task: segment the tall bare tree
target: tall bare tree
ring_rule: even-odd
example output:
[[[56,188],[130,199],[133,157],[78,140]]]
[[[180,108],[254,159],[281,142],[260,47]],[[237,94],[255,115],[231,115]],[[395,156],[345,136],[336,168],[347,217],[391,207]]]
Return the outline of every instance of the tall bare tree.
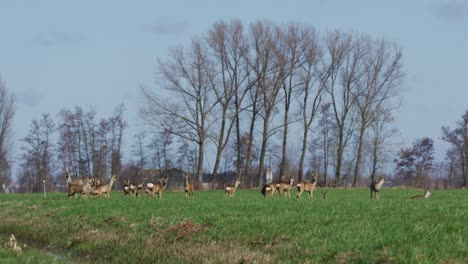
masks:
[[[134,135],[133,154],[134,154],[136,159],[135,163],[138,167],[139,171],[141,172],[144,170],[147,163],[147,159],[146,155],[145,146],[146,134],[141,131]]]
[[[277,29],[279,51],[284,59],[285,67],[285,76],[282,83],[284,113],[283,120],[283,132],[282,153],[280,167],[280,177],[282,178],[286,172],[287,152],[288,144],[287,146],[289,122],[295,122],[290,120],[290,115],[291,105],[295,96],[299,94],[301,88],[307,80],[304,80],[304,66],[309,70],[306,74],[310,72],[317,59],[317,52],[316,41],[313,28],[294,23],[290,23],[285,26],[279,27]]]
[[[188,140],[197,144],[198,148],[197,178],[199,182],[202,182],[202,177],[204,161],[204,156],[206,141],[208,137],[208,132],[213,123],[212,113],[218,102],[213,95],[214,91],[213,85],[217,84],[216,77],[216,73],[213,62],[209,59],[204,43],[199,40],[194,39],[188,53],[181,48],[176,48],[171,50],[170,56],[167,62],[159,61],[158,88],[156,91],[146,88],[141,89],[146,102],[141,111],[143,117],[149,124],[169,132],[181,138]],[[167,96],[163,96],[163,89],[174,99],[170,100]]]
[[[110,159],[111,167],[111,175],[117,175],[119,178],[122,167],[122,156],[121,147],[122,149],[124,131],[127,126],[127,124],[124,119],[123,116],[125,109],[125,105],[121,104],[114,109],[114,115],[110,118],[111,140],[110,138],[111,144],[111,155]]]
[[[0,186],[5,183],[7,184],[9,179],[11,179],[10,174],[11,162],[10,157],[12,150],[12,144],[11,140],[12,134],[12,124],[15,112],[15,100],[13,94],[10,93],[2,79],[0,77]]]
[[[311,126],[317,114],[320,110],[323,92],[328,79],[330,70],[328,65],[323,61],[322,52],[318,39],[312,27],[310,30],[310,39],[308,40],[308,44],[304,52],[305,62],[302,66],[299,75],[301,86],[300,86],[302,98],[300,105],[302,115],[303,131],[302,145],[298,173],[298,180],[301,181],[304,174],[304,168],[306,153]]]
[[[326,55],[329,61],[330,67],[330,78],[328,78],[326,89],[331,99],[331,103],[338,131],[336,154],[335,175],[335,185],[340,185],[340,180],[342,163],[345,148],[352,134],[353,126],[352,108],[355,100],[351,92],[354,89],[361,74],[360,69],[362,65],[361,60],[364,51],[363,47],[356,46],[352,34],[335,31],[326,35]]]
[[[239,145],[240,141],[240,127],[239,114],[241,111],[241,106],[248,91],[252,84],[248,77],[250,72],[245,56],[247,56],[249,47],[243,29],[242,23],[238,20],[235,20],[230,23],[226,23],[222,21],[214,24],[208,34],[208,42],[209,50],[214,58],[215,68],[219,77],[220,85],[213,85],[221,116],[219,121],[220,125],[219,133],[215,135],[215,143],[217,147],[216,157],[213,172],[213,179],[215,179],[220,165],[222,154],[229,141],[232,129],[236,126],[236,140]],[[236,167],[237,177],[240,177],[241,165],[239,162]],[[240,150],[237,153],[237,160],[240,161]]]
[[[21,140],[25,143],[24,144],[21,149],[22,149],[23,170],[26,170],[33,175],[31,184],[32,190],[37,192],[42,190],[42,180],[49,180],[51,175],[50,175],[53,158],[53,150],[52,135],[55,130],[55,125],[49,114],[42,114],[42,118],[39,120],[33,120],[28,135]]]
[[[278,127],[271,127],[275,110],[279,100],[279,93],[286,77],[286,60],[284,56],[279,50],[277,38],[277,27],[270,22],[259,21],[251,25],[251,38],[255,50],[252,62],[252,68],[257,80],[257,90],[259,88],[262,105],[262,109],[259,116],[263,119],[262,136],[262,145],[260,155],[257,186],[261,184],[264,171],[264,165],[268,142],[271,136],[277,131]]]
[[[381,108],[376,116],[375,120],[370,124],[370,141],[368,150],[369,154],[370,166],[370,182],[376,180],[376,176],[378,171],[384,168],[385,163],[388,159],[389,154],[393,149],[394,144],[392,140],[398,133],[397,129],[391,126],[394,120],[390,112],[392,111]]]
[[[367,50],[363,58],[364,68],[362,69],[364,77],[356,89],[350,90],[353,96],[356,104],[359,119],[358,130],[359,128],[357,153],[354,171],[353,186],[357,185],[360,175],[364,137],[367,129],[371,124],[377,120],[379,114],[386,114],[382,111],[393,111],[398,105],[398,101],[394,100],[398,94],[397,89],[401,82],[403,76],[401,68],[402,52],[396,45],[382,39],[374,41],[367,36],[358,40],[360,44]],[[379,124],[384,126],[384,123]]]

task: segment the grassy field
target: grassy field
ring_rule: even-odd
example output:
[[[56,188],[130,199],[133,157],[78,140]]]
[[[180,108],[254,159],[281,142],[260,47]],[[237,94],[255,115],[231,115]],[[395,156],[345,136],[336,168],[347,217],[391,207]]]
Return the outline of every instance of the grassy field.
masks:
[[[128,198],[117,192],[112,193],[110,199],[87,199],[67,200],[64,193],[49,194],[48,199],[39,194],[0,194],[0,237],[4,243],[9,233],[15,234],[20,244],[27,246],[21,254],[0,250],[1,263],[60,263],[80,262],[101,263],[189,263],[341,263],[468,263],[468,190],[435,190],[433,196],[426,200],[409,200],[410,195],[422,194],[422,190],[406,189],[382,189],[380,201],[370,200],[368,189],[328,189],[328,199],[324,201],[316,190],[314,200],[309,200],[305,194],[299,200],[294,197],[290,199],[282,198],[264,199],[258,190],[239,190],[234,198],[225,198],[222,191],[197,191],[193,200],[186,200],[182,192],[165,192],[162,199],[138,198]]]

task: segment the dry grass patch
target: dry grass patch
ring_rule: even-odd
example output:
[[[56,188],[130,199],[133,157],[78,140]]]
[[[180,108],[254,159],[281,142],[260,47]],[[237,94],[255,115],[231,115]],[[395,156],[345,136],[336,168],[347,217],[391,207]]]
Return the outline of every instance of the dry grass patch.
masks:
[[[178,240],[191,237],[195,234],[200,232],[208,228],[209,226],[208,224],[204,224],[202,225],[194,223],[190,220],[188,220],[169,227],[167,229],[168,231],[173,233],[176,234],[175,240]]]

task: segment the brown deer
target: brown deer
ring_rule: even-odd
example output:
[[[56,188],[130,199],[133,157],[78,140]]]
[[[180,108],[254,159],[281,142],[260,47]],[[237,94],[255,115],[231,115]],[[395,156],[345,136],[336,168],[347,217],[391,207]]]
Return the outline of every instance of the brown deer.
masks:
[[[66,178],[67,184],[84,185],[88,179],[90,179],[89,177],[79,178],[72,178],[67,172],[66,174]]]
[[[184,184],[184,188],[186,199],[193,197],[194,188],[194,184],[191,182],[189,182],[189,174],[188,173],[184,174],[184,176],[185,181]]]
[[[130,185],[132,193],[134,193],[137,198],[139,197],[139,193],[141,189],[142,190],[144,182],[144,181],[141,182],[136,184],[132,184]]]
[[[371,182],[370,187],[370,197],[372,200],[373,196],[373,192],[375,193],[375,197],[377,201],[379,198],[379,194],[380,190],[385,182],[383,175],[378,182],[374,181]]]
[[[293,182],[294,184],[295,179],[291,176],[289,182],[281,181],[280,182],[276,184],[276,189],[278,192],[280,197],[281,197],[283,192],[285,192],[285,197],[291,197],[290,192],[290,191],[292,188]]]
[[[122,189],[123,187],[124,196],[129,196],[129,198],[132,192],[132,187],[135,187],[129,183],[129,180],[125,180],[123,184],[123,185]]]
[[[416,195],[409,198],[414,199],[420,199],[424,198],[425,199],[429,198],[432,194],[432,192],[430,192],[430,189],[426,189],[424,195]]]
[[[317,183],[318,173],[314,172],[312,175],[312,181],[310,182],[301,181],[301,182],[297,184],[297,189],[298,191],[296,196],[298,197],[299,199],[304,191],[307,192],[309,199],[312,199],[313,197],[313,192],[315,188]]]
[[[81,194],[82,198],[86,198],[88,194],[92,192],[91,179],[87,178],[89,179],[86,179],[83,185],[77,184],[68,184],[68,198],[72,197],[70,196],[75,196],[76,199],[76,194],[79,193]]]
[[[166,177],[164,177],[159,180],[159,183],[151,183],[153,182],[147,183],[147,187],[145,191],[145,192],[147,195],[148,196],[154,197],[155,193],[159,194],[158,195],[158,198],[161,198],[162,194],[162,193],[167,186],[168,180],[170,178]]]
[[[267,198],[267,196],[269,193],[271,197],[273,197],[275,192],[276,192],[277,188],[275,183],[268,183],[270,184],[265,184],[262,188],[261,192],[264,197]]]
[[[116,181],[116,177],[114,174],[111,178],[109,183],[107,184],[103,184],[97,185],[95,189],[93,194],[99,197],[100,197],[103,193],[105,198],[110,198],[110,191],[111,193],[113,183]]]
[[[230,184],[225,187],[225,196],[234,197],[236,191],[241,182],[240,181],[239,179],[236,179],[234,184]]]

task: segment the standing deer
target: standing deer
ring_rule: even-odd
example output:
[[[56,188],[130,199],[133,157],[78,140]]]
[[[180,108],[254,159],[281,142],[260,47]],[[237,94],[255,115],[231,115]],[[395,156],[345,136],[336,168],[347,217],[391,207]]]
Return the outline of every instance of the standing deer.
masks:
[[[432,192],[430,192],[430,189],[426,189],[424,195],[416,195],[409,198],[414,199],[420,199],[424,198],[425,199],[429,198],[432,194]]]
[[[375,197],[377,201],[379,198],[379,194],[380,190],[385,182],[383,175],[378,182],[374,181],[371,182],[370,187],[370,197],[372,200],[373,196],[373,192],[375,193]]]
[[[137,198],[139,197],[139,193],[141,189],[142,190],[144,182],[143,180],[142,182],[135,184],[131,184],[131,189],[132,193],[134,193]]]
[[[84,183],[85,184],[79,185],[81,184],[73,184],[69,183],[68,186],[68,198],[72,197],[70,196],[75,196],[76,199],[76,193],[80,193],[82,198],[86,198],[89,193],[91,193],[92,189],[91,183],[91,179],[87,178]]]
[[[129,196],[129,198],[132,192],[132,188],[134,186],[129,183],[129,180],[125,180],[123,186],[124,197],[125,196]]]
[[[90,179],[89,177],[81,178],[74,178],[70,177],[70,176],[67,172],[66,174],[66,178],[67,184],[83,185],[87,182],[86,181]]]
[[[191,182],[189,182],[189,174],[188,173],[184,174],[184,176],[185,181],[184,184],[184,188],[186,199],[193,197],[194,188],[194,184]]]
[[[298,197],[296,198],[300,198],[303,192],[306,191],[310,200],[311,199],[313,198],[313,192],[315,188],[317,183],[318,173],[314,172],[312,176],[312,181],[310,182],[301,181],[301,182],[297,184],[297,188],[298,192],[296,196]]]
[[[94,195],[97,195],[99,198],[103,193],[105,198],[110,198],[110,191],[111,193],[113,183],[116,181],[116,177],[114,174],[111,178],[109,183],[107,184],[103,184],[97,185],[94,191]]]
[[[240,180],[238,179],[236,179],[234,184],[230,184],[225,187],[225,196],[234,197],[235,193],[237,189],[240,184]]]
[[[265,184],[262,188],[261,193],[266,199],[269,192],[272,198],[273,197],[275,192],[276,192],[277,188],[275,183],[268,183],[270,184]]]
[[[145,191],[145,192],[147,195],[148,196],[154,197],[155,193],[159,194],[158,195],[158,198],[161,198],[162,194],[162,193],[167,186],[168,180],[170,178],[166,177],[164,177],[159,180],[159,183],[147,183],[147,187]]]
[[[285,197],[291,197],[290,192],[290,191],[292,188],[293,182],[294,184],[295,179],[291,176],[289,182],[281,181],[280,182],[276,184],[276,188],[279,193],[280,198],[281,197],[283,192],[285,192]]]

